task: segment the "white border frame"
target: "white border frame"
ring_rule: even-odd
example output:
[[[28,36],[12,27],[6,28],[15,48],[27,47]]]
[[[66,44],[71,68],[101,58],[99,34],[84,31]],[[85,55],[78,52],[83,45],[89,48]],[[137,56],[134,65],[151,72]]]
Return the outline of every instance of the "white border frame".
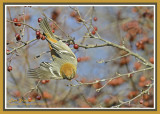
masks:
[[[156,41],[155,37],[156,39],[155,31],[156,27],[155,29],[156,25],[155,26],[156,21],[156,15],[158,14],[155,14],[155,6],[157,5],[133,5],[135,4],[131,5],[111,5],[113,4],[109,5],[86,5],[88,4],[84,5],[71,5],[73,4],[69,5],[36,5],[32,4],[34,5],[28,4],[30,5],[24,4],[26,5],[5,5],[5,54],[6,52],[6,47],[7,31],[7,26],[6,28],[7,23],[6,19],[7,15],[6,16],[7,12],[6,14],[7,10],[7,6],[47,6],[45,7],[50,6],[64,6],[62,7],[69,6],[87,6],[85,7],[89,6],[104,7],[110,6],[108,7],[115,6],[113,7],[118,6],[128,7],[139,6],[152,6],[154,8],[154,60],[156,60],[155,50],[156,48],[156,44],[155,40]],[[155,79],[156,73],[156,62],[158,61],[154,61],[154,107],[152,108],[8,108],[7,105],[7,90],[6,92],[7,83],[6,79],[7,73],[6,66],[5,64],[5,109],[26,109],[30,110],[31,109],[56,109],[54,110],[61,109],[74,109],[72,110],[81,109],[79,110],[83,109],[81,110],[86,109],[84,110],[91,109],[89,110],[96,109],[103,109],[101,110],[106,109],[106,110],[109,109],[107,110],[114,109],[130,109],[130,110],[134,109],[138,109],[142,110],[147,109],[156,109],[155,94],[155,90],[156,92],[155,87],[156,89],[155,85],[156,79],[155,81],[156,77]],[[5,56],[5,63],[6,65],[7,58],[7,56]],[[130,4],[132,4],[131,2]]]

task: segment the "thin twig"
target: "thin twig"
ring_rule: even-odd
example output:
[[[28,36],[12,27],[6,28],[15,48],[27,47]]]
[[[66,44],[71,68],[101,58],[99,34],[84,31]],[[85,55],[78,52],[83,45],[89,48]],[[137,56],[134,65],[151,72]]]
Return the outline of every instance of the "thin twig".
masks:
[[[11,50],[12,51],[7,52],[7,56],[8,55],[14,52],[15,51],[16,51],[21,48],[31,43],[36,40],[38,39],[36,37],[35,39],[25,42],[24,44]]]
[[[14,23],[19,23],[23,25],[25,25],[32,29],[32,30],[36,31],[38,30],[29,25],[25,23],[21,22],[16,22],[8,20],[7,21],[7,22]]]
[[[37,90],[39,85],[41,81],[42,80],[38,80],[38,81],[35,87],[33,88],[31,88],[31,90],[24,94],[23,97],[24,97],[28,94],[34,91],[35,90]]]
[[[101,60],[96,62],[99,63],[107,63],[118,59],[131,55],[128,53],[122,56],[119,56],[115,58],[108,60],[104,61],[106,60]]]
[[[126,76],[130,77],[131,74],[133,74],[145,71],[154,69],[151,67],[147,67],[149,68],[142,69],[135,71],[129,72],[131,73],[120,74],[116,73],[117,75],[117,76],[107,79],[95,80],[97,81],[87,83],[83,83],[77,80],[75,80],[79,83],[75,85],[70,84],[72,85],[67,85],[72,87],[86,85],[91,85],[101,82],[107,81],[107,83],[105,84],[103,84],[105,85],[100,88],[96,89],[97,93],[98,92],[102,89],[111,81],[114,79],[121,77]]]
[[[118,108],[123,105],[128,103],[130,105],[131,102],[139,97],[140,97],[144,94],[148,93],[149,95],[149,90],[151,89],[154,84],[152,84],[154,83],[150,84],[148,88],[144,91],[143,91],[135,97],[133,99],[123,102],[122,100],[120,104],[112,107],[113,108]]]

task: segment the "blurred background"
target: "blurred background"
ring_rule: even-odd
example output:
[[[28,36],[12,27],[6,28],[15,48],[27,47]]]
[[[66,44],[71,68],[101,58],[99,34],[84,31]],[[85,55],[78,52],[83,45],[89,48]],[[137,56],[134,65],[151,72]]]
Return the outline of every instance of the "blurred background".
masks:
[[[6,77],[7,83],[6,89],[7,95],[6,103],[8,108],[38,108],[42,107],[57,108],[98,108],[96,107],[108,108],[115,106],[121,103],[120,101],[127,101],[132,99],[136,96],[141,93],[141,91],[147,89],[146,85],[151,84],[154,77],[154,74],[152,70],[136,73],[129,76],[124,76],[110,81],[99,93],[95,89],[101,88],[107,81],[103,81],[95,84],[76,86],[66,86],[71,84],[75,85],[79,84],[76,80],[83,83],[91,83],[96,80],[109,79],[117,75],[116,72],[122,74],[146,68],[146,66],[142,64],[133,56],[120,57],[126,54],[124,51],[110,46],[85,49],[80,47],[76,50],[71,43],[69,46],[75,54],[78,59],[77,73],[75,78],[71,81],[65,80],[43,80],[38,87],[38,91],[36,90],[31,91],[31,89],[35,87],[37,83],[37,79],[29,79],[26,75],[28,69],[39,67],[40,62],[52,62],[50,53],[44,54],[40,57],[34,58],[44,52],[49,51],[48,41],[39,39],[8,55],[6,65],[8,69]],[[154,10],[153,6],[70,6],[6,6],[6,30],[7,34],[6,45],[6,51],[8,52],[15,48],[21,46],[26,42],[36,38],[36,31],[35,31],[29,27],[22,24],[17,25],[11,22],[7,22],[7,20],[14,21],[15,17],[20,22],[25,23],[36,29],[40,29],[38,21],[38,18],[43,18],[42,12],[57,23],[59,27],[57,27],[52,21],[48,21],[51,27],[54,31],[54,34],[64,39],[67,39],[66,34],[75,39],[74,42],[79,45],[92,45],[105,44],[102,41],[90,38],[85,39],[84,37],[88,32],[84,25],[79,18],[79,15],[71,7],[79,9],[82,19],[86,20],[88,26],[91,25],[97,30],[90,29],[91,34],[97,36],[94,31],[97,31],[103,39],[114,43],[120,45],[124,44],[127,48],[141,56],[153,64],[154,60]],[[150,89],[150,95],[146,94],[133,100],[130,104],[126,103],[119,108],[150,108],[154,106],[154,95],[153,88]],[[119,57],[121,58],[108,62],[102,62]],[[17,40],[17,33],[19,36],[20,40]],[[25,100],[20,104],[20,99]]]

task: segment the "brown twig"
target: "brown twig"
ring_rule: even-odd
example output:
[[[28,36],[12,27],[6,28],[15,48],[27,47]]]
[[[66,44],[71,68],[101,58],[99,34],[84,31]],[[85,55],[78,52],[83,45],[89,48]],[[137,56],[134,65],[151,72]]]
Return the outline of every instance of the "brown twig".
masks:
[[[19,23],[27,26],[33,30],[36,31],[38,30],[29,25],[25,23],[21,22],[16,22],[8,20],[7,21],[7,22],[14,23]]]
[[[12,51],[7,52],[7,56],[8,55],[14,52],[14,51],[18,51],[16,50],[20,49],[25,46],[31,43],[36,40],[38,39],[36,37],[35,39],[25,42],[24,44],[11,50]]]
[[[130,77],[131,74],[133,74],[146,71],[148,70],[152,70],[154,68],[151,67],[147,67],[149,68],[141,69],[136,71],[128,72],[130,73],[121,74],[115,73],[118,74],[114,77],[107,79],[95,80],[97,81],[87,83],[83,83],[77,80],[75,80],[79,83],[75,85],[70,84],[72,85],[67,85],[72,87],[86,85],[91,85],[101,82],[106,82],[107,80],[107,83],[103,84],[105,85],[100,88],[96,89],[97,93],[98,92],[105,87],[108,83],[114,79],[121,77],[126,76]]]
[[[119,105],[114,106],[111,108],[118,108],[123,105],[128,103],[130,105],[131,102],[139,97],[140,97],[144,94],[148,93],[149,95],[149,91],[153,86],[154,84],[153,83],[147,86],[150,86],[145,90],[143,91],[135,97],[130,100],[123,102],[122,100]]]

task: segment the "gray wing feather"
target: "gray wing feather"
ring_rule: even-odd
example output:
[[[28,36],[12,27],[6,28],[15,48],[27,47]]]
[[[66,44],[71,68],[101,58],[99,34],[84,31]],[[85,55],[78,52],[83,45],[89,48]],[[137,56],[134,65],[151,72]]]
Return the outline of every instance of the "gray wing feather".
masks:
[[[49,25],[47,21],[47,17],[43,18],[43,19],[40,23],[39,25],[41,29],[42,29],[44,33],[49,33],[50,37],[54,38],[54,36],[50,26]]]
[[[51,64],[46,62],[42,62],[40,65],[40,67],[33,69],[29,69],[27,73],[27,77],[31,78],[42,79],[63,79],[57,71],[59,70],[56,66],[52,66],[55,64]]]

